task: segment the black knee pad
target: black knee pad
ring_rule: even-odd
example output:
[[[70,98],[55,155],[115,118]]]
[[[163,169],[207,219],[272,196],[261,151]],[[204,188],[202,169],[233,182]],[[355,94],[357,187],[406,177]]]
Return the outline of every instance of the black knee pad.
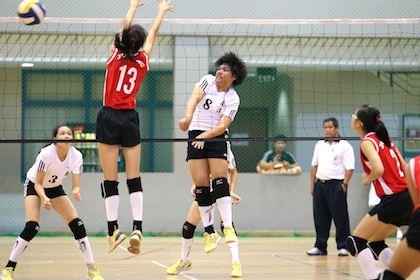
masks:
[[[373,254],[376,260],[379,260],[379,255],[381,252],[383,250],[387,248],[388,248],[388,246],[385,242],[384,240],[380,241],[370,242],[366,245],[369,247]]]
[[[142,187],[141,178],[139,177],[137,178],[135,178],[127,180],[127,185],[129,193],[130,194],[136,192],[141,192],[143,191]]]
[[[213,200],[212,196],[210,192],[210,187],[202,186],[197,186],[195,190],[196,198],[196,200],[199,206],[209,206],[213,204]]]
[[[196,226],[193,225],[186,221],[183,226],[182,235],[182,237],[186,239],[190,239],[193,238],[195,232]]]
[[[70,228],[73,233],[76,240],[86,237],[86,231],[82,220],[78,218],[76,218],[70,222],[69,225]]]
[[[378,280],[385,280],[383,279],[392,280],[404,280],[404,278],[399,275],[398,274],[394,272],[389,270],[385,270],[379,275]]]
[[[212,180],[212,186],[213,190],[212,195],[213,193],[213,199],[215,200],[222,197],[230,196],[229,188],[229,184],[227,180],[227,178],[219,178]]]
[[[354,236],[348,236],[346,242],[347,245],[347,249],[352,256],[357,256],[359,253],[360,252],[368,247],[367,244],[367,240]]]
[[[24,230],[21,232],[20,237],[28,242],[34,238],[39,231],[40,227],[38,222],[32,221],[27,221]]]
[[[101,184],[102,197],[105,198],[119,194],[118,190],[118,186],[119,182],[115,181],[111,181],[105,180]]]

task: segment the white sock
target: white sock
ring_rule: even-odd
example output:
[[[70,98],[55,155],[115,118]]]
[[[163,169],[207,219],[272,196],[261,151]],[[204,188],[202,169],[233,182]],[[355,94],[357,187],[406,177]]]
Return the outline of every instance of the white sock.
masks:
[[[114,221],[118,220],[119,199],[119,195],[116,195],[112,196],[105,198],[105,202],[107,218],[107,221]]]
[[[203,226],[205,229],[206,227],[214,224],[214,204],[213,204],[209,206],[199,206],[199,209],[200,213]]]
[[[381,251],[378,257],[379,259],[385,267],[388,267],[389,262],[391,259],[393,255],[393,251],[388,247]]]
[[[28,246],[29,242],[23,239],[19,236],[18,236],[12,249],[9,260],[17,263],[27,246]]]
[[[187,263],[189,259],[189,255],[193,242],[193,238],[188,239],[184,238],[182,238],[182,243],[181,256],[181,260],[183,263]]]
[[[91,248],[90,243],[87,236],[86,237],[76,240],[76,245],[77,245],[79,250],[81,251],[86,264],[89,266],[89,264],[93,264],[94,262],[93,256]]]
[[[142,221],[143,219],[143,192],[134,192],[130,194],[130,200],[132,212],[133,220],[138,221]]]
[[[216,199],[216,203],[219,211],[223,219],[223,222],[225,227],[228,226],[232,227],[232,201],[230,196],[227,196],[223,197]]]
[[[238,241],[230,243],[228,243],[228,245],[231,253],[232,259],[232,263],[235,262],[240,262],[239,257],[239,250]]]
[[[366,278],[367,279],[376,279],[378,276],[377,269],[376,271],[375,259],[373,255],[373,254],[369,248],[366,248],[360,252],[357,256],[357,259],[363,271]]]

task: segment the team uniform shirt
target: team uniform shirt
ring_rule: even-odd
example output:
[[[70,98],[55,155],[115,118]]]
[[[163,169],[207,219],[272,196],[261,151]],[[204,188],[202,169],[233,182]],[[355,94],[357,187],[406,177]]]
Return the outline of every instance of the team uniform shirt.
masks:
[[[195,85],[198,86],[206,92],[203,97],[196,106],[192,120],[189,127],[190,131],[196,130],[205,131],[217,126],[223,114],[233,120],[238,110],[240,102],[238,94],[231,86],[227,92],[218,92],[216,84],[216,78],[212,75],[206,75]]]
[[[326,140],[319,140],[315,146],[312,160],[311,165],[317,167],[316,177],[321,180],[330,180],[332,179],[343,180],[345,177],[346,170],[354,170],[355,166],[355,159],[353,147],[345,140],[335,141],[331,143]]]
[[[139,52],[134,55],[135,61],[125,58],[125,55],[120,50],[116,49],[112,55],[107,59],[107,68],[105,76],[104,96],[103,105],[118,110],[127,110],[136,108],[136,94],[138,93],[142,79],[146,75],[150,68],[148,56],[143,52]]]
[[[411,159],[409,162],[409,166],[411,178],[411,182],[412,181],[414,186],[417,191],[417,193],[419,204],[415,205],[414,206],[413,212],[416,212],[419,208],[420,210],[420,188],[419,190],[420,182],[420,156],[416,156],[416,157]]]
[[[374,144],[375,148],[381,159],[385,171],[382,176],[372,182],[375,188],[376,194],[380,198],[384,195],[389,195],[398,193],[403,191],[407,189],[407,185],[401,163],[396,149],[392,142],[390,147],[388,147],[381,141],[378,138],[374,132],[371,132],[366,135],[362,141],[370,141]],[[368,176],[371,172],[371,166],[369,162],[360,149],[360,156],[363,168],[365,172]]]
[[[296,161],[293,155],[290,153],[284,150],[279,160],[280,162],[285,161],[289,162],[290,164],[294,164]],[[274,157],[276,156],[276,152],[272,150],[268,151],[263,155],[262,161],[263,160],[267,162],[273,161]]]
[[[64,161],[61,161],[58,157],[55,144],[51,144],[42,149],[38,155],[35,162],[32,167],[28,170],[25,185],[29,183],[29,181],[35,183],[37,171],[45,172],[44,180],[41,185],[45,188],[53,188],[59,186],[62,182],[70,173],[77,174],[81,174],[83,169],[83,158],[82,153],[75,148],[71,146],[66,157]]]

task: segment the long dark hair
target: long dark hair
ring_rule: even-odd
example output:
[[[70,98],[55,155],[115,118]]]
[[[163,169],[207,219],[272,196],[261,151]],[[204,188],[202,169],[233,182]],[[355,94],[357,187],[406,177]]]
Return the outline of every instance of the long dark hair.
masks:
[[[115,47],[125,54],[125,57],[133,61],[135,60],[133,55],[138,52],[140,48],[142,48],[144,44],[147,37],[147,32],[144,28],[136,24],[131,26],[124,29],[121,34],[119,33],[116,34],[114,43]]]
[[[380,111],[377,109],[366,104],[360,106],[356,113],[356,117],[363,123],[363,129],[367,132],[375,132],[378,139],[382,141],[387,147],[391,147],[391,141],[387,130],[380,116]]]
[[[239,58],[236,54],[232,52],[227,52],[229,53],[226,53],[218,59],[215,63],[216,70],[220,65],[225,64],[229,65],[230,69],[231,69],[232,73],[236,78],[237,79],[232,82],[233,87],[239,85],[243,82],[247,75],[247,69],[246,65],[243,60]]]

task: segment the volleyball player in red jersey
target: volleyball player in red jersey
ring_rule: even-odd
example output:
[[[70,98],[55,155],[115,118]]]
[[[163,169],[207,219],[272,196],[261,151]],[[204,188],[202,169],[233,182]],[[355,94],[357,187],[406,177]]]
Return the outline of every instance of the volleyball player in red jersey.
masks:
[[[144,4],[135,0],[130,0],[130,7],[127,13],[121,30],[116,34],[114,44],[111,48],[111,54],[107,62],[107,69],[105,79],[103,108],[98,112],[96,128],[96,137],[99,143],[99,154],[101,167],[104,175],[104,180],[101,186],[105,202],[108,227],[108,234],[107,239],[108,243],[107,252],[113,251],[126,237],[118,228],[118,208],[119,204],[118,179],[118,165],[119,147],[122,147],[125,160],[127,183],[133,218],[133,226],[128,251],[134,254],[139,254],[142,235],[143,203],[143,194],[140,173],[140,158],[141,154],[139,120],[138,114],[135,110],[136,106],[136,96],[143,78],[149,70],[149,60],[157,33],[162,22],[165,12],[174,10],[170,4],[170,0],[158,0],[158,12],[149,32],[139,25],[131,25],[137,8]]]
[[[347,242],[348,251],[354,256],[356,256],[361,267],[367,279],[377,279],[378,275],[375,263],[375,259],[381,261],[386,267],[393,254],[392,250],[386,245],[385,240],[397,227],[408,224],[410,219],[410,215],[413,205],[407,188],[407,184],[403,171],[406,164],[400,153],[391,141],[387,130],[380,117],[380,113],[378,109],[363,104],[352,116],[351,126],[353,130],[357,132],[359,136],[362,140],[360,144],[360,155],[363,168],[365,172],[362,176],[362,182],[366,185],[373,183],[376,193],[381,200],[379,204],[373,207],[358,224],[352,235],[348,237]]]
[[[405,173],[411,198],[415,206],[411,217],[411,221],[408,229],[403,239],[398,246],[393,256],[388,265],[388,267],[381,275],[378,279],[389,280],[400,280],[408,278],[412,272],[420,266],[420,154],[418,156],[410,160],[405,169]]]

